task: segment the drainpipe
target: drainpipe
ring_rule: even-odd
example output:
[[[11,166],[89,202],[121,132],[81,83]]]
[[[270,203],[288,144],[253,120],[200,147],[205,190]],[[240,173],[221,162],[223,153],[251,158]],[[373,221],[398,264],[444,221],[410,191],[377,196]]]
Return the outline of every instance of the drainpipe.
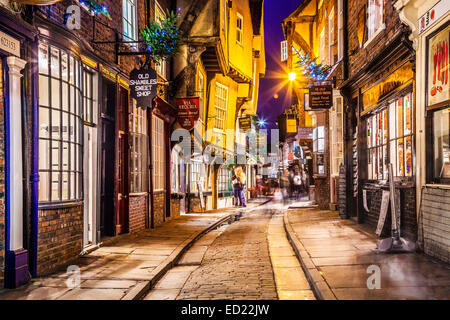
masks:
[[[30,260],[30,272],[33,277],[37,277],[38,237],[38,185],[39,181],[38,160],[38,143],[39,133],[38,100],[38,40],[33,45],[31,52],[32,59],[31,60],[31,71],[32,77],[31,81],[32,87],[32,160],[31,166],[32,170],[30,178],[31,182],[31,237]]]

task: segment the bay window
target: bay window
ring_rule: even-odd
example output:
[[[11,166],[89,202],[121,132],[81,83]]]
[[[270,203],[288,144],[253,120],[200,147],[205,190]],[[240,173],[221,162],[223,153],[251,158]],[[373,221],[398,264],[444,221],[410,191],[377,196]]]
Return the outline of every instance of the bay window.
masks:
[[[164,131],[164,120],[154,115],[153,114],[152,121],[152,153],[153,175],[153,185],[154,191],[161,191],[165,189],[165,154]]]
[[[39,174],[40,178],[39,185],[39,202],[56,202],[78,200],[82,199],[82,141],[83,106],[82,93],[83,71],[82,66],[78,59],[69,52],[44,43],[39,43]]]
[[[367,118],[367,146],[368,168],[368,180],[384,180],[388,179],[388,168],[389,163],[393,163],[394,175],[397,177],[411,177],[413,174],[413,145],[414,141],[413,128],[412,94],[408,93],[392,101],[387,108]]]
[[[129,155],[129,169],[130,193],[139,193],[148,191],[147,172],[147,151],[148,147],[147,126],[147,113],[146,109],[138,107],[135,99],[132,99],[131,109],[129,113],[129,128],[130,132],[129,145],[130,150]]]

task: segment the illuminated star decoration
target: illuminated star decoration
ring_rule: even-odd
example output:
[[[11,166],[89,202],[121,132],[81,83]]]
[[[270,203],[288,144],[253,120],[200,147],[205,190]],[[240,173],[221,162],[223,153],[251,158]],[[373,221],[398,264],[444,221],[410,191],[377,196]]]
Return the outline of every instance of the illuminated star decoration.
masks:
[[[102,14],[110,20],[112,20],[112,19],[107,9],[102,0],[99,0],[102,2],[100,3],[99,3],[93,0],[82,0],[81,3],[83,5],[88,9],[91,14],[95,15]]]
[[[298,56],[299,60],[298,62],[299,66],[303,69],[303,74],[308,78],[314,81],[324,81],[327,77],[330,70],[330,66],[321,64],[321,63],[317,64],[314,59],[313,61],[308,54],[303,54],[293,46],[292,47]]]

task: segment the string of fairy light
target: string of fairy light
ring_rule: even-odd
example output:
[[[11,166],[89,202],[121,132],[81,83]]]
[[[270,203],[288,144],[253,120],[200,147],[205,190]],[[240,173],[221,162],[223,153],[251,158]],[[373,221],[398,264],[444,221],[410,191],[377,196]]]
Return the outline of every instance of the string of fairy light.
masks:
[[[93,0],[82,0],[81,3],[83,5],[88,9],[90,13],[96,15],[101,14],[108,18],[110,20],[112,20],[107,8],[104,4],[102,0],[101,4]]]
[[[298,63],[302,70],[305,77],[309,78],[314,81],[322,81],[326,80],[331,66],[324,65],[320,63],[318,65],[308,54],[304,54],[299,50],[297,50],[293,45],[292,48],[295,52],[299,59]]]

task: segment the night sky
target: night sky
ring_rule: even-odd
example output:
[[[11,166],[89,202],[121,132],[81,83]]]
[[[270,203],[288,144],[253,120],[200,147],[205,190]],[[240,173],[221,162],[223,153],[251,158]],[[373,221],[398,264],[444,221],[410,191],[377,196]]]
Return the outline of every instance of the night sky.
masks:
[[[284,40],[281,21],[296,9],[302,2],[302,0],[264,0],[264,17],[266,64],[266,70],[265,77],[260,79],[260,84],[258,108],[257,112],[259,116],[267,121],[267,128],[276,128],[275,122],[277,118],[286,108],[290,106],[291,98],[288,94],[288,90],[287,71],[284,69],[286,62],[280,62],[280,42]]]

